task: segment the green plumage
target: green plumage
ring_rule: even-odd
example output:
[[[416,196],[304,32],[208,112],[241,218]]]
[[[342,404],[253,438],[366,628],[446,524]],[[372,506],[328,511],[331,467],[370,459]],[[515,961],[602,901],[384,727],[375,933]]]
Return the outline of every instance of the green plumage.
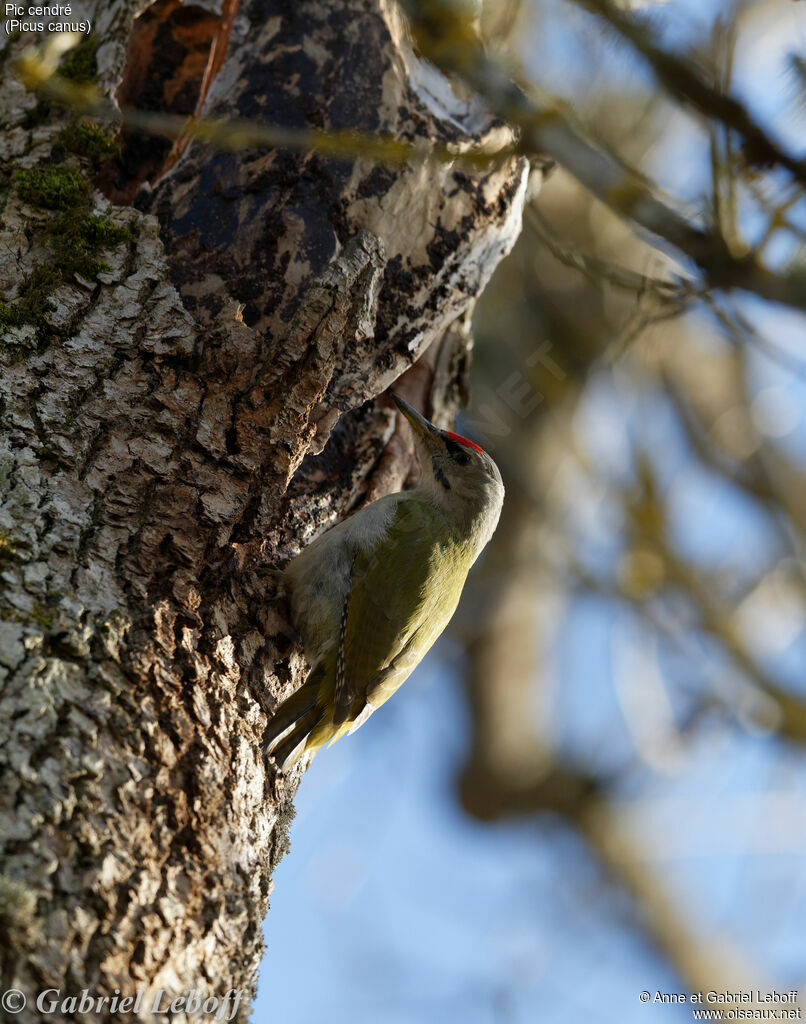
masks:
[[[446,626],[457,606],[465,579],[476,553],[447,523],[441,511],[427,500],[412,497],[400,502],[383,538],[372,551],[359,550],[355,553],[342,633],[338,645],[333,647],[303,686],[282,705],[272,724],[272,733],[278,735],[294,721],[300,722],[274,753],[278,761],[284,760],[307,734],[306,750],[316,749],[350,730],[370,703],[372,711],[384,703],[407,678]]]

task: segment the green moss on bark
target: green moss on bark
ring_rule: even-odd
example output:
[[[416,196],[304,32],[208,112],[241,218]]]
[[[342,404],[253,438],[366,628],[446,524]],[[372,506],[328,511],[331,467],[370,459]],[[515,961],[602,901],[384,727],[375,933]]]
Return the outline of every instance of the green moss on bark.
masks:
[[[87,178],[78,170],[61,163],[50,166],[44,166],[18,171],[15,176],[14,182],[17,193],[23,201],[40,208],[51,210],[63,210],[87,203],[90,191],[90,184]]]
[[[62,76],[78,83],[95,83],[98,77],[97,52],[99,41],[97,37],[89,36],[63,58],[59,71]]]
[[[19,198],[33,206],[54,213],[50,220],[34,229],[45,234],[50,259],[35,266],[23,279],[13,304],[0,297],[0,327],[12,328],[30,324],[34,326],[41,338],[48,326],[47,315],[55,308],[50,296],[58,286],[73,279],[76,274],[90,280],[110,267],[99,256],[104,250],[133,240],[133,232],[116,226],[108,216],[91,213],[91,183],[80,170],[64,163],[18,171],[12,182]]]
[[[113,134],[97,125],[84,120],[72,122],[60,131],[57,137],[53,152],[55,159],[65,152],[88,158],[94,168],[98,168],[102,162],[117,153],[118,147]]]
[[[36,265],[24,279],[19,289],[17,298],[12,306],[0,300],[0,325],[7,327],[19,327],[25,324],[33,324],[38,330],[46,326],[46,314],[55,308],[47,296],[61,283],[61,277],[55,267],[45,263]]]
[[[69,280],[75,273],[91,278],[109,269],[109,265],[98,257],[98,252],[132,240],[133,236],[129,229],[116,227],[108,216],[92,214],[79,210],[66,212],[49,226],[54,263],[61,280]]]

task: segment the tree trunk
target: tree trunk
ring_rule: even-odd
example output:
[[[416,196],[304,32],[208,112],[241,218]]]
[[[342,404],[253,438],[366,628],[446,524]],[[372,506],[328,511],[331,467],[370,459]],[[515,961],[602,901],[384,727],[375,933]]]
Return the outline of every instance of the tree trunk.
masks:
[[[437,418],[450,419],[462,395],[469,348],[467,318],[472,302],[518,234],[528,167],[515,157],[484,170],[421,159],[395,169],[278,150],[223,151],[123,133],[116,156],[103,159],[105,140],[24,90],[15,78],[13,56],[31,37],[7,45],[2,66],[0,145],[6,168],[0,251],[0,362],[0,771],[0,958],[3,988],[21,989],[29,1003],[16,1021],[37,1021],[36,993],[125,997],[141,990],[140,1015],[194,989],[205,998],[243,992],[236,1019],[246,1020],[262,949],[261,929],[273,867],[283,852],[298,773],[284,781],[262,762],[260,740],[270,712],[304,677],[307,665],[256,567],[277,565],[360,503],[402,486],[412,465],[383,392],[412,366],[401,390]],[[463,149],[506,141],[508,131],[413,53],[396,9],[384,0],[178,4],[105,2],[92,12],[97,56],[87,44],[66,70],[80,79],[83,59],[110,97],[133,107],[329,130],[353,127]],[[111,1019],[114,1003],[87,1009],[60,1009],[62,1019]]]

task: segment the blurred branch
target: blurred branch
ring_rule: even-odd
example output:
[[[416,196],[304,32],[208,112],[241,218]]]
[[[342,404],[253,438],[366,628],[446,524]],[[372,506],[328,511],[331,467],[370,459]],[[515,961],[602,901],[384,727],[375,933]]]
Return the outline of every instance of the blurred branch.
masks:
[[[713,218],[718,230],[734,253],[744,253],[748,249],[741,241],[739,232],[734,158],[731,133],[724,123],[716,119],[708,119],[707,124],[711,166]],[[712,35],[713,39],[714,60],[720,92],[726,95],[731,86],[736,35],[735,23],[726,27],[721,18],[717,18]]]
[[[418,45],[424,55],[443,70],[461,77],[484,99],[495,113],[521,130],[519,151],[532,155],[548,155],[567,169],[587,190],[620,215],[673,245],[698,266],[711,288],[747,290],[771,301],[806,310],[806,273],[776,274],[761,266],[752,255],[735,257],[718,231],[697,227],[657,196],[658,190],[647,178],[630,169],[611,152],[586,140],[571,122],[570,117],[556,101],[540,101],[514,81],[507,69],[494,62],[485,54],[469,18],[464,18],[445,0],[402,0]]]
[[[762,668],[732,623],[730,613],[713,594],[713,588],[709,582],[682,561],[671,556],[667,553],[666,566],[670,582],[681,587],[697,609],[702,627],[730,657],[736,666],[763,694],[774,702],[775,710],[773,716],[763,715],[761,722],[766,728],[771,728],[784,738],[799,745],[806,743],[806,700],[777,684]]]
[[[788,152],[768,135],[744,105],[734,97],[709,83],[699,68],[687,58],[669,52],[658,43],[649,23],[617,6],[610,0],[571,0],[576,4],[592,13],[610,26],[624,39],[650,64],[659,82],[672,97],[688,105],[711,121],[719,121],[742,138],[746,158],[751,165],[778,165],[784,167],[802,184],[806,184],[806,163]]]
[[[705,609],[687,588],[684,592],[692,601],[699,616],[701,626],[733,660],[734,664],[764,697],[774,702],[773,706],[756,703],[742,705],[741,711],[766,730],[777,732],[781,737],[801,747],[806,741],[806,702],[769,679],[736,636],[735,632],[723,613],[715,603],[707,602]],[[609,581],[604,581],[592,575],[570,557],[567,566],[585,591],[630,604],[652,628],[675,644],[686,657],[697,657],[699,653],[692,650],[676,630],[672,629],[657,613],[647,595],[633,592]],[[703,700],[694,717],[715,704],[735,718],[739,705],[730,702],[721,695],[717,701]],[[684,585],[682,576],[675,579],[670,573],[670,581],[690,588],[692,580],[687,580]]]
[[[17,62],[19,76],[24,85],[48,101],[62,105],[82,116],[123,125],[137,131],[179,139],[187,138],[224,150],[238,151],[251,148],[279,148],[302,152],[315,151],[335,159],[354,159],[359,157],[385,165],[401,166],[411,161],[430,159],[439,163],[462,163],[472,166],[488,167],[504,161],[515,153],[514,145],[492,150],[483,146],[463,151],[447,145],[423,144],[423,139],[413,143],[394,137],[349,130],[295,129],[251,121],[224,121],[206,118],[193,118],[165,113],[117,107],[95,86],[72,81],[56,73],[54,63],[36,49],[28,48]]]
[[[702,629],[714,639],[746,678],[775,705],[774,721],[764,712],[762,725],[775,729],[784,738],[800,745],[806,743],[806,700],[779,685],[761,666],[733,624],[731,611],[720,600],[714,581],[679,557],[674,550],[667,535],[664,512],[648,460],[643,459],[639,476],[639,488],[633,496],[626,495],[623,505],[631,520],[631,545],[646,544],[659,560],[662,567],[662,575],[656,582],[679,588],[697,611]],[[634,602],[646,596],[627,592],[625,596]]]
[[[693,297],[672,305],[659,303],[652,293],[639,294],[635,309],[605,352],[605,361],[611,363],[621,356],[644,332],[648,327],[680,317],[686,313]]]
[[[762,237],[754,247],[757,254],[762,254],[777,231],[783,228],[802,242],[806,241],[806,230],[786,216],[787,212],[795,205],[803,199],[803,192],[795,186],[789,196],[774,204],[770,202],[759,187],[757,183],[752,180],[746,183],[750,193],[769,218],[768,224]]]
[[[659,881],[657,874],[641,854],[628,830],[619,820],[617,809],[605,801],[591,801],[578,816],[577,824],[600,862],[633,899],[640,910],[641,922],[659,950],[667,957],[691,992],[764,990],[768,986],[755,969],[741,959],[727,935],[703,937],[692,924],[692,908],[681,905],[680,899],[666,891]]]
[[[553,416],[534,416],[514,437],[510,463],[524,470],[509,490],[500,527],[478,572],[469,583],[462,615],[468,626],[466,641],[469,663],[466,679],[472,714],[472,748],[459,783],[463,807],[475,817],[485,821],[558,815],[583,836],[590,850],[616,886],[630,895],[637,923],[691,990],[747,988],[751,972],[721,936],[717,947],[691,921],[690,911],[665,890],[659,875],[635,841],[611,797],[622,775],[595,774],[563,762],[549,746],[549,730],[540,730],[534,690],[543,683],[538,652],[541,639],[539,606],[558,590],[545,576],[545,558],[539,526],[546,492],[539,484],[540,448],[555,448],[557,439],[546,425],[560,413],[555,409]],[[580,378],[568,377],[562,408],[566,417],[572,413],[579,394]]]
[[[685,280],[672,281],[646,275],[601,259],[589,253],[580,252],[562,242],[533,203],[525,206],[524,215],[525,224],[558,261],[583,275],[594,285],[599,286],[604,281],[620,289],[641,294],[653,291],[662,302],[675,303],[687,300],[698,292]]]
[[[753,707],[750,712],[764,727],[774,729],[784,738],[798,745],[806,744],[806,700],[779,685],[760,665],[732,623],[730,610],[719,600],[715,582],[680,558],[673,549],[666,532],[665,513],[649,459],[641,457],[639,461],[638,483],[634,491],[623,494],[621,503],[628,521],[628,558],[632,558],[633,570],[624,571],[621,583],[604,581],[588,572],[574,553],[560,541],[554,547],[573,576],[589,590],[631,604],[657,629],[661,624],[651,613],[650,599],[656,597],[662,586],[678,588],[697,613],[701,629],[714,639],[744,677],[773,705]],[[581,453],[576,453],[590,473],[596,472]],[[630,565],[630,561],[622,560],[622,565]]]
[[[703,301],[723,329],[726,336],[739,350],[746,346],[752,346],[761,351],[772,360],[790,372],[802,378],[806,375],[806,360],[798,358],[773,342],[767,337],[759,332],[743,313],[734,308],[729,308],[718,302],[714,295],[705,292],[702,297]]]
[[[530,748],[523,738],[532,718],[526,680],[512,681],[509,660],[500,657],[502,650],[513,648],[510,626],[521,624],[521,615],[511,624],[504,615],[490,619],[468,648],[471,660],[470,690],[474,708],[474,741],[472,755],[460,779],[460,794],[465,809],[481,821],[557,814],[582,833],[591,851],[617,886],[625,890],[634,902],[637,922],[691,990],[730,990],[748,986],[749,971],[724,938],[716,945],[698,934],[688,911],[663,888],[658,876],[624,824],[608,793],[616,780],[598,778],[581,770],[546,761],[546,750],[534,733]],[[499,573],[495,583],[485,566],[485,598],[497,608],[508,607],[506,596],[523,566],[522,559],[510,567],[510,573]],[[511,745],[506,739],[516,734],[520,742]]]
[[[580,273],[599,291],[604,283],[635,295],[635,306],[604,353],[605,362],[612,362],[623,354],[648,326],[682,316],[697,298],[701,297],[701,289],[684,279],[668,280],[639,273],[630,269],[577,250],[562,243],[542,216],[534,203],[529,203],[524,209],[524,223],[558,262]]]
[[[690,444],[703,464],[763,504],[769,513],[779,535],[796,561],[801,562],[803,558],[803,543],[806,539],[806,514],[798,501],[791,500],[784,489],[774,485],[763,457],[758,451],[738,462],[717,449],[710,440],[706,426],[685,396],[681,388],[666,372],[663,377],[667,394],[673,403]],[[796,545],[789,530],[784,529],[784,523],[796,529],[802,542]],[[791,460],[787,460],[785,474],[794,473],[800,476]]]
[[[504,785],[480,763],[474,762],[463,775],[461,793],[464,805],[471,813],[483,820],[520,816],[558,814],[579,830],[593,854],[617,886],[627,892],[633,901],[637,921],[660,952],[667,958],[689,991],[765,989],[765,982],[757,976],[751,983],[747,980],[753,972],[744,964],[726,936],[703,938],[692,924],[690,909],[681,906],[679,899],[666,892],[654,870],[628,830],[620,821],[616,808],[604,793],[601,783],[584,774],[556,767],[538,781],[521,786]],[[523,708],[512,707],[512,715],[523,715]]]

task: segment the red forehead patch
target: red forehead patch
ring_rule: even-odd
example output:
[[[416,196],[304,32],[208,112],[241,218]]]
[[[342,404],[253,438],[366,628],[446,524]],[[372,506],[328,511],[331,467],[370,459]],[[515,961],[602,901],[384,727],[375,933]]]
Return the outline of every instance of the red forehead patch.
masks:
[[[483,449],[478,445],[472,441],[456,433],[448,431],[445,431],[446,436],[453,440],[453,441],[470,448],[480,453],[484,454]]]

